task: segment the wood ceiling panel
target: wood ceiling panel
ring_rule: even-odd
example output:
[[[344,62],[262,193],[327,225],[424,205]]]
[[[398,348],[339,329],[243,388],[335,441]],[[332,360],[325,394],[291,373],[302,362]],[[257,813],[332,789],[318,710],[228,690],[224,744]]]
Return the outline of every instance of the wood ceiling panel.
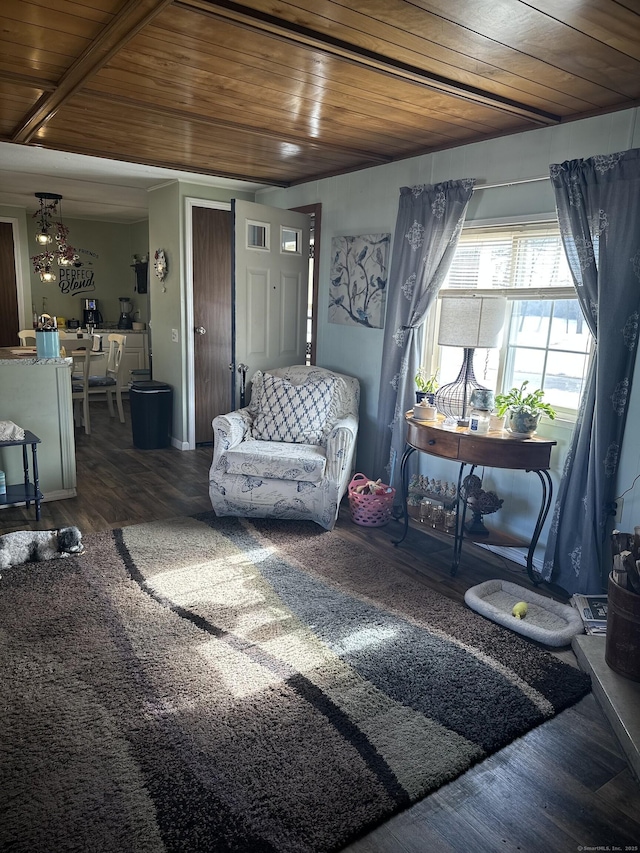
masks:
[[[624,54],[640,61],[640,4],[636,3],[636,9],[626,8],[619,3],[610,3],[604,4],[599,0],[583,0],[560,3],[555,0],[535,0],[528,5],[542,12]]]
[[[244,0],[3,0],[0,22],[0,134],[11,141],[258,182],[286,185],[492,137],[638,104],[640,97],[640,2],[632,0],[398,0]]]
[[[17,86],[7,81],[0,79],[0,116],[5,120],[9,109],[13,112],[17,112],[18,118],[31,108],[42,94],[42,90],[37,88],[29,88],[25,86]]]
[[[43,89],[36,87],[29,87],[15,84],[10,81],[6,81],[0,78],[0,96],[2,99],[0,102],[0,110],[4,105],[4,97],[11,98],[21,103],[23,109],[27,109],[42,95]]]
[[[117,15],[113,17],[109,24],[101,29],[87,48],[77,55],[76,59],[59,81],[57,87],[53,92],[47,93],[14,130],[12,140],[19,143],[28,143],[40,127],[54,116],[59,107],[85,84],[119,49],[168,4],[172,0],[137,0],[125,4]]]
[[[351,63],[324,56],[319,52],[292,48],[272,39],[254,39],[252,55],[246,53],[240,33],[232,27],[222,25],[215,28],[215,43],[207,30],[202,31],[199,39],[171,28],[171,34],[157,26],[151,26],[115,58],[110,67],[144,63],[147,69],[157,69],[157,52],[161,49],[163,70],[185,77],[189,85],[211,86],[210,79],[231,78],[235,83],[245,83],[254,103],[256,86],[292,93],[297,99],[303,94],[305,98],[333,105],[342,109],[356,103],[380,110],[387,116],[389,110],[398,109],[424,117],[426,110],[434,120],[472,128],[481,133],[506,128],[512,123],[512,118],[500,111],[438,93],[426,92],[422,86],[404,81],[391,80],[369,69],[357,68]],[[180,66],[167,68],[168,61]]]
[[[32,68],[34,63],[67,69],[72,65],[76,58],[90,46],[93,38],[89,33],[85,36],[77,35],[50,27],[37,26],[4,18],[4,13],[2,27],[4,40],[11,44],[17,70]],[[100,31],[100,27],[95,27],[96,33]]]
[[[23,87],[17,87],[0,80],[0,135],[6,138],[10,136],[13,129],[24,113],[29,110],[41,95],[41,90],[28,90]]]
[[[635,1],[635,11],[631,11],[631,2],[628,9],[618,2],[604,4],[599,0],[576,0],[560,3],[555,0],[529,0],[530,6],[593,38],[623,53],[640,61],[640,4]]]
[[[241,107],[244,122],[248,116],[253,124],[262,121],[265,127],[276,126],[284,132],[297,132],[287,121],[285,91],[293,85],[294,112],[301,132],[334,144],[336,137],[331,134],[341,132],[340,143],[347,143],[343,135],[357,136],[367,145],[380,140],[388,151],[385,139],[377,140],[378,134],[393,135],[401,142],[403,153],[439,144],[448,145],[471,138],[476,131],[484,134],[515,127],[512,118],[494,110],[437,94],[438,106],[451,106],[453,115],[428,107],[425,91],[413,84],[403,83],[402,88],[366,69],[367,81],[358,89],[350,83],[329,83],[325,92],[319,85],[314,91],[308,85],[302,89],[301,71],[294,80],[281,74],[270,73],[260,55],[259,73],[244,81],[249,87],[247,96],[239,85],[240,67],[234,65],[232,77],[216,73],[216,68],[201,55],[197,45],[205,43],[205,39],[190,39],[187,44],[172,30],[169,42],[159,47],[151,37],[151,32],[169,40],[168,33],[154,24],[115,57],[90,86],[99,85],[104,93],[110,91],[110,84],[104,85],[106,78],[113,79],[115,66],[133,70],[125,84],[127,91],[148,96],[138,89],[145,74],[155,75],[149,94],[157,99],[157,92],[162,91],[162,103],[168,107],[175,106],[175,99],[188,108],[197,109],[210,116],[228,118],[228,110]],[[456,114],[464,112],[492,118],[484,124]],[[345,65],[344,76],[352,81],[361,70]],[[240,52],[227,52],[223,57],[223,70],[229,72],[229,56],[241,57]],[[387,97],[377,96],[377,105],[369,103],[376,85]],[[269,91],[256,89],[265,78],[268,82]],[[282,89],[273,94],[272,89],[278,80],[282,81]],[[269,114],[264,105],[269,99],[275,112]],[[360,113],[351,113],[350,104],[356,104]],[[517,129],[526,129],[526,124],[517,122]],[[337,123],[327,104],[333,105]],[[271,67],[282,71],[282,66],[272,63]],[[187,88],[179,89],[183,78]],[[164,14],[156,20],[164,22]]]
[[[200,133],[198,127],[172,116],[161,119],[138,110],[126,115],[126,122],[120,109],[86,119],[90,98],[78,96],[71,101],[37,134],[37,142],[72,151],[100,150],[103,156],[112,156],[119,151],[122,159],[173,166],[178,163],[188,170],[237,176],[242,175],[266,175],[265,181],[279,183],[295,180],[309,168],[332,171],[351,166],[354,158],[315,150],[308,153],[303,145],[293,145],[274,139],[257,139],[239,132],[233,135],[210,128]],[[233,171],[239,164],[241,172]]]
[[[206,98],[201,100],[199,108],[185,104],[180,109],[180,100],[167,95],[165,105],[156,111],[166,114],[180,114],[183,119],[190,118],[197,123],[225,127],[231,132],[243,130],[254,132],[257,136],[274,136],[273,127],[278,126],[277,136],[292,142],[310,142],[320,150],[325,147],[330,150],[337,147],[352,151],[354,155],[367,152],[368,157],[383,154],[385,149],[390,151],[399,149],[410,151],[415,147],[415,134],[406,134],[403,139],[399,134],[392,135],[393,128],[386,127],[382,118],[369,119],[369,124],[361,128],[329,118],[324,123],[321,137],[306,131],[313,123],[312,117],[298,116],[294,117],[283,109],[278,110],[267,106],[262,102],[258,105],[247,103],[246,108],[234,97],[223,98],[219,96],[215,110],[207,110]],[[98,94],[114,103],[127,103],[132,108],[145,109],[144,91],[133,90],[123,82],[116,95],[113,85],[109,86],[106,97],[98,82],[87,91]],[[445,143],[458,137],[434,133],[425,129],[421,134],[432,144]],[[251,111],[253,119],[250,127],[246,124],[247,109]],[[91,104],[91,110],[98,110],[98,104]],[[461,128],[459,136],[465,135],[465,130]],[[472,132],[466,131],[469,138]]]
[[[2,19],[25,23],[30,26],[51,31],[53,34],[57,31],[71,32],[93,39],[123,6],[125,0],[106,0],[102,4],[95,1],[79,3],[68,0],[30,0],[26,2],[19,0],[2,0]]]
[[[277,55],[283,65],[294,68],[305,67],[304,63],[312,60],[313,66],[307,69],[329,80],[333,79],[334,68],[345,69],[344,73],[349,77],[361,75],[365,70],[373,75],[377,86],[385,86],[389,89],[409,84],[415,85],[435,98],[444,94],[448,99],[453,94],[460,110],[478,105],[489,106],[493,109],[500,109],[516,115],[539,113],[537,108],[514,102],[501,95],[493,95],[484,90],[461,92],[462,84],[447,81],[436,84],[434,75],[425,72],[416,67],[390,61],[378,55],[372,56],[365,51],[345,45],[336,46],[329,37],[312,38],[298,32],[293,24],[288,27],[275,25],[267,27],[265,31],[248,30],[245,24],[231,26],[219,16],[221,3],[208,4],[203,0],[188,0],[200,7],[204,6],[208,9],[215,7],[216,14],[202,11],[203,17],[210,20],[211,32],[216,32],[226,25],[229,30],[224,42],[244,54],[267,56]],[[182,16],[182,34],[194,37],[203,32],[204,25],[197,22],[197,16],[193,18]],[[541,123],[555,120],[554,115],[545,115]],[[165,22],[175,9],[166,11],[164,18]],[[185,3],[180,3],[176,8],[182,9]],[[252,49],[247,50],[248,38]],[[214,40],[208,36],[207,41]]]
[[[200,127],[200,132],[207,133],[211,126],[230,133],[241,132],[259,137],[274,138],[274,131],[244,124],[244,116],[241,111],[231,112],[223,117],[210,118],[201,112],[197,114],[183,110],[150,105],[125,95],[117,96],[110,92],[107,96],[95,88],[86,90],[94,101],[99,98],[106,100],[111,108],[127,110],[144,110],[147,114],[154,113],[162,117],[172,116]],[[278,141],[293,144],[304,144],[307,149],[330,153],[334,151],[341,154],[345,154],[352,158],[360,158],[368,161],[389,162],[392,157],[366,150],[362,147],[364,140],[359,137],[343,145],[337,144],[328,144],[299,133],[288,133],[281,125],[277,134]]]
[[[214,130],[226,133],[227,135],[240,134],[258,139],[275,139],[279,142],[291,145],[304,145],[306,149],[316,152],[317,155],[334,153],[348,157],[351,162],[366,161],[388,162],[393,158],[363,147],[366,140],[353,140],[352,145],[329,145],[306,138],[299,134],[288,134],[284,129],[276,134],[257,131],[251,128],[246,128],[236,121],[219,119],[211,120],[203,117],[195,118],[185,113],[163,111],[162,116],[170,116],[178,120],[185,121],[198,128],[198,133],[208,135]],[[121,98],[116,104],[121,108],[145,109],[134,102],[133,103]],[[146,110],[158,114],[158,110]],[[407,145],[407,150],[411,150],[412,146]]]
[[[285,132],[309,136],[330,144],[343,143],[350,137],[356,145],[360,139],[368,144],[379,139],[381,145],[395,145],[414,138],[416,132],[427,133],[443,142],[468,137],[481,129],[485,133],[495,129],[475,123],[464,124],[440,120],[438,116],[407,111],[391,102],[374,106],[352,89],[352,98],[326,96],[323,100],[321,92],[307,90],[287,91],[274,85],[274,77],[270,78],[268,87],[246,86],[234,76],[213,75],[214,85],[209,84],[206,76],[196,85],[198,74],[181,66],[166,65],[167,75],[163,86],[161,81],[148,75],[145,58],[138,53],[138,66],[132,69],[132,63],[124,61],[120,67],[122,56],[99,74],[89,88],[116,95],[128,95],[143,100],[154,97],[161,88],[163,101],[167,109],[181,108],[214,119],[219,118],[244,122],[249,115],[253,125],[260,118],[264,128],[273,127],[275,122]]]
[[[469,85],[480,85],[497,94],[522,100],[553,111],[562,106],[570,113],[593,106],[614,104],[617,95],[598,81],[583,80],[566,70],[562,64],[549,63],[453,21],[447,19],[446,11],[434,15],[427,9],[431,3],[412,4],[397,0],[370,0],[357,11],[329,0],[318,0],[310,11],[304,0],[278,4],[278,15],[298,26],[304,26],[334,38],[345,39],[366,50],[380,51],[389,56]],[[243,5],[267,14],[272,6],[269,0],[248,0]],[[508,26],[510,18],[505,14],[502,24]],[[516,0],[507,0],[518,7]]]
[[[394,158],[393,152],[403,145],[401,140],[383,137],[381,141],[379,136],[372,133],[367,135],[354,133],[340,136],[340,142],[335,144],[315,139],[297,130],[289,132],[284,120],[277,131],[259,128],[246,125],[246,116],[239,111],[230,111],[211,119],[204,114],[196,115],[187,112],[156,107],[147,107],[144,101],[137,101],[123,96],[114,100],[111,96],[105,99],[119,106],[120,109],[138,109],[155,113],[160,116],[172,116],[181,120],[191,122],[194,126],[194,132],[207,134],[210,128],[219,128],[228,134],[247,133],[259,137],[273,138],[294,144],[305,144],[318,151],[336,151],[347,154],[352,157],[358,157],[386,162]],[[433,134],[426,134],[434,145],[443,139]],[[416,144],[404,142],[404,147],[410,151]],[[91,94],[98,95],[97,90],[92,90]],[[367,149],[367,143],[371,143],[371,147]]]
[[[413,0],[421,8],[433,12],[492,40],[506,45],[556,68],[561,68],[578,78],[585,79],[631,97],[637,97],[640,92],[640,62],[576,29],[567,25],[519,0],[476,0],[472,3],[462,0]],[[614,22],[620,14],[627,15],[627,10],[617,9],[617,3],[601,0],[597,7],[610,14]]]
[[[61,59],[49,54],[46,61],[39,57],[30,57],[26,63],[23,49],[19,46],[0,40],[0,67],[8,73],[25,78],[31,77],[49,84],[49,88],[53,87],[68,68]]]

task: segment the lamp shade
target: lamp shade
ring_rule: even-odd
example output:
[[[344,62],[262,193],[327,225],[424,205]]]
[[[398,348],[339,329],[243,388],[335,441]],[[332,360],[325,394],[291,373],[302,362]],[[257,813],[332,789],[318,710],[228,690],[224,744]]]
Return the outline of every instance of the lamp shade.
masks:
[[[438,345],[468,348],[493,348],[500,345],[507,300],[503,297],[442,297],[438,341]]]

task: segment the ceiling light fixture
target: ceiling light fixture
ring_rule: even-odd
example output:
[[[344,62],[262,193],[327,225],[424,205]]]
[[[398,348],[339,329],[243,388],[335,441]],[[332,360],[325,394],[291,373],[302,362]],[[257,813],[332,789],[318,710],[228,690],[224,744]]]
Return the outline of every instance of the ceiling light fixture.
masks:
[[[68,242],[69,228],[62,223],[61,204],[62,196],[54,193],[34,193],[40,204],[40,208],[34,215],[38,225],[38,229],[35,236],[36,242],[41,246],[46,247],[41,253],[32,257],[35,272],[39,274],[42,281],[51,282],[56,280],[56,276],[52,269],[52,265],[56,259],[59,266],[68,266],[76,263],[79,259],[74,247],[70,246]],[[55,237],[56,248],[49,247]]]

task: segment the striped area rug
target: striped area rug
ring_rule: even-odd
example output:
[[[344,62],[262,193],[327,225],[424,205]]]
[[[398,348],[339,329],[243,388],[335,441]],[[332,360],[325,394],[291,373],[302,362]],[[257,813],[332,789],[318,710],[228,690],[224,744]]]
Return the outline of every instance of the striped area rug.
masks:
[[[0,848],[22,853],[78,851],[220,853],[313,853],[336,850],[577,700],[589,690],[589,678],[524,640],[387,566],[354,555],[345,540],[310,523],[218,519],[207,513],[86,536],[83,556],[8,569],[0,582],[0,670],[2,675],[1,729]]]

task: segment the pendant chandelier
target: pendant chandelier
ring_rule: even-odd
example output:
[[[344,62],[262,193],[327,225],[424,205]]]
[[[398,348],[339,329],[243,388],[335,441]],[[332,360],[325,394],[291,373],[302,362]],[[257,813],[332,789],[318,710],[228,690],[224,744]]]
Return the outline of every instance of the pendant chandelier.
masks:
[[[56,277],[53,267],[55,261],[60,266],[67,266],[75,264],[79,259],[75,249],[68,242],[69,228],[62,223],[61,208],[62,195],[51,193],[34,193],[40,204],[40,209],[33,215],[37,222],[36,241],[43,249],[41,253],[31,257],[35,271],[39,274],[42,281],[47,282],[55,281]]]

